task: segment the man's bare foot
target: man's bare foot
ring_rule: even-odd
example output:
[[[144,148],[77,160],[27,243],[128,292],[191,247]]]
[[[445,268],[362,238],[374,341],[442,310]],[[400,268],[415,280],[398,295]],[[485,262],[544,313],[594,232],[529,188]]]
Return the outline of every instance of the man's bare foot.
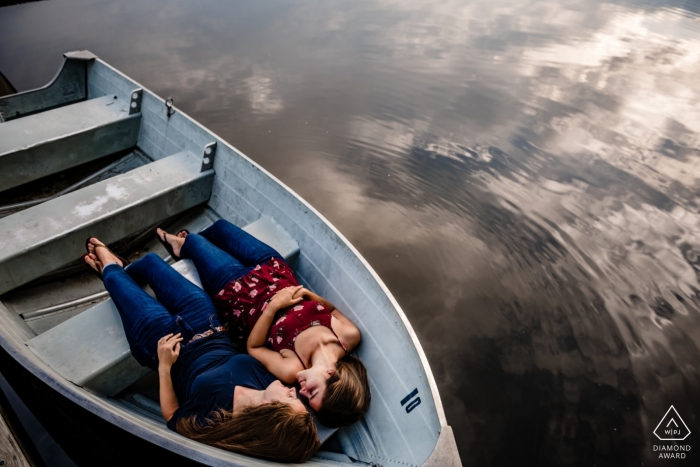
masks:
[[[89,255],[85,259],[86,263],[90,266],[90,260],[94,261],[99,268],[98,270],[101,272],[103,265],[114,262],[123,268],[124,264],[121,258],[116,255],[102,242],[99,239],[92,237],[87,244],[87,247]]]
[[[170,234],[163,230],[164,229],[156,228],[156,233],[161,240],[167,242],[172,248],[173,256],[179,258],[181,249],[185,241],[187,233],[183,231],[179,231],[177,235]]]

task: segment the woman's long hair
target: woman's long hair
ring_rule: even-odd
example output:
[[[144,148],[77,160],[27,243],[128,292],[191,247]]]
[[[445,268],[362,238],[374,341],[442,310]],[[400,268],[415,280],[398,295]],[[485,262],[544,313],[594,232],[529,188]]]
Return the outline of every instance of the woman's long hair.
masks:
[[[176,423],[177,432],[188,438],[223,449],[247,455],[283,462],[305,462],[320,446],[316,427],[309,412],[298,412],[288,405],[276,401],[254,407],[248,407],[236,415],[222,410],[211,414],[209,423],[200,425],[194,416],[181,419]]]
[[[366,368],[358,358],[351,356],[347,356],[336,362],[336,371],[327,381],[327,387],[321,403],[321,408],[317,413],[320,422],[327,426],[335,428],[352,425],[360,419],[369,409],[371,398]]]

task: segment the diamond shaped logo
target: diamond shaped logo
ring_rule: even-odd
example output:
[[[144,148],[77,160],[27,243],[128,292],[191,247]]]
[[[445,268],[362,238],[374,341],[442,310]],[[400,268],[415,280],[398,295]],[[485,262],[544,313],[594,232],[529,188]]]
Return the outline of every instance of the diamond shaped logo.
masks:
[[[658,439],[664,441],[681,441],[686,439],[689,435],[690,431],[674,407],[671,406],[655,429],[654,432]]]

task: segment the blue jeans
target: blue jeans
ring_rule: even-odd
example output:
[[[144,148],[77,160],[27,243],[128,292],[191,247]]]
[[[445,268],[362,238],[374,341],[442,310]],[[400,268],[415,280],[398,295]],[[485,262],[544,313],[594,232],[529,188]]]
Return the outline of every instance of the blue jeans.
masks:
[[[103,281],[120,314],[125,332],[132,354],[141,365],[157,370],[158,363],[157,352],[158,339],[169,333],[182,333],[185,344],[196,334],[221,325],[213,302],[207,294],[176,271],[156,254],[150,253],[124,269],[116,264],[106,266],[103,271]],[[157,298],[150,297],[136,282],[149,283]]]
[[[211,296],[215,295],[229,283],[245,275],[258,264],[262,264],[273,258],[283,258],[280,254],[274,249],[226,220],[220,219],[211,226],[197,234],[188,234],[180,253],[181,257],[191,259],[199,274],[204,290]]]

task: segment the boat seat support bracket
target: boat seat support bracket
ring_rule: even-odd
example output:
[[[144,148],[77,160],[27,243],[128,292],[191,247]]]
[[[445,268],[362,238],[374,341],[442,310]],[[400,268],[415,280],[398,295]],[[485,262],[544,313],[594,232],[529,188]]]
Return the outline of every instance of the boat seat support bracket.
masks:
[[[203,153],[202,164],[200,172],[204,172],[213,168],[214,160],[217,148],[217,142],[212,142],[206,145],[205,145]]]
[[[142,91],[142,88],[138,88],[131,92],[131,98],[129,108],[129,115],[141,112]]]

